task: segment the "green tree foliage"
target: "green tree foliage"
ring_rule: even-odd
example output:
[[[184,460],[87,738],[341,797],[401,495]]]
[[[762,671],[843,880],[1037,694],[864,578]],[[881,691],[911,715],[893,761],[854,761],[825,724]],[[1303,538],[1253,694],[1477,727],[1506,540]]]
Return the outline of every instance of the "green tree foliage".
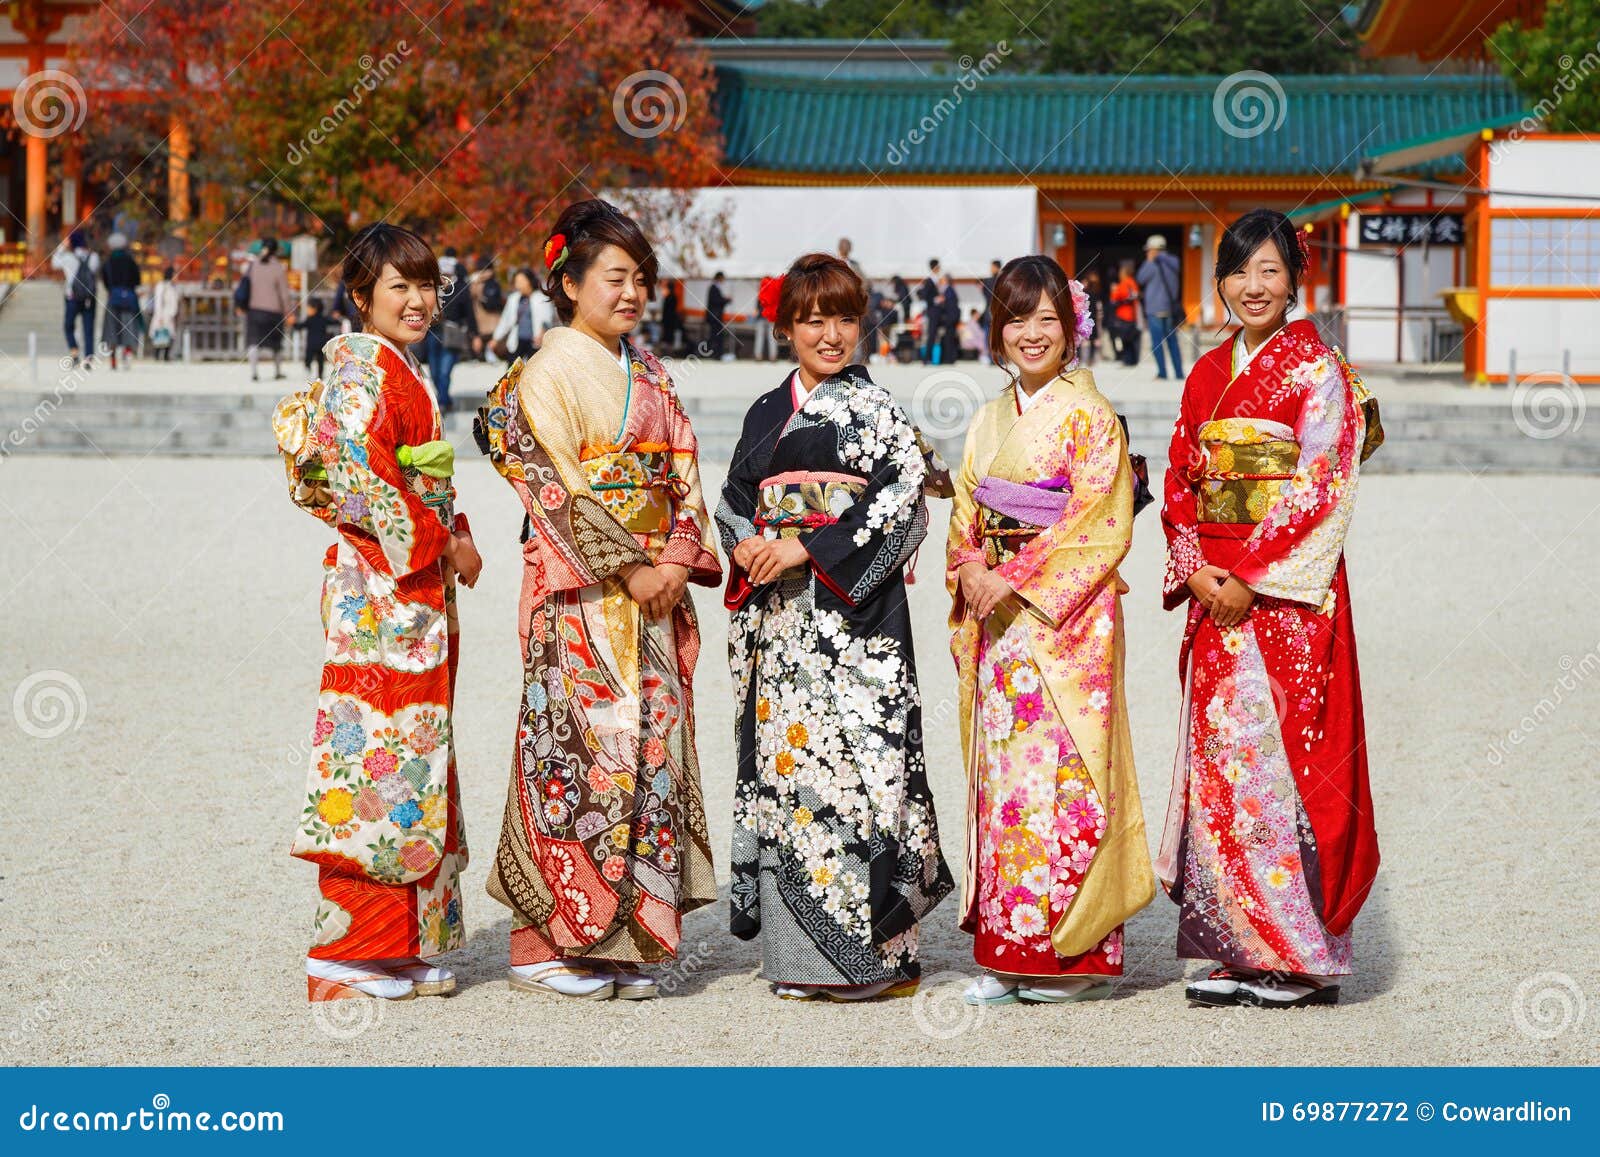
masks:
[[[1549,130],[1563,132],[1600,132],[1600,0],[1555,0],[1547,6],[1541,26],[1527,27],[1507,22],[1488,41],[1504,75],[1528,100]]]
[[[1002,40],[1010,46],[1009,66],[1020,70],[1114,74],[1223,75],[1251,68],[1276,74],[1339,73],[1358,69],[1358,37],[1344,18],[1344,0],[1103,0],[860,0],[775,0],[758,11],[758,29],[762,35],[811,38],[926,37],[951,39],[953,54],[980,58]]]

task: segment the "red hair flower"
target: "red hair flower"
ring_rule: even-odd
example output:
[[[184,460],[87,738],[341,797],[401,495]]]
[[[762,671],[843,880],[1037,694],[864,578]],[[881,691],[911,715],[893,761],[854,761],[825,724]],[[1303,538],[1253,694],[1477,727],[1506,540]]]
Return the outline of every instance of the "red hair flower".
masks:
[[[549,272],[554,273],[569,256],[569,251],[565,234],[558,233],[549,238],[543,250],[544,262]]]

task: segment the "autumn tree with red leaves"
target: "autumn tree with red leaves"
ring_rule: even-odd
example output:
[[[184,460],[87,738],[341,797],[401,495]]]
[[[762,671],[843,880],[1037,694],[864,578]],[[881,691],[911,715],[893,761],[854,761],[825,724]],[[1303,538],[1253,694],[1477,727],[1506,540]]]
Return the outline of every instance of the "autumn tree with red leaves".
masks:
[[[244,236],[272,206],[293,210],[335,250],[362,224],[382,219],[416,228],[437,243],[526,262],[534,257],[562,206],[573,199],[637,187],[692,187],[712,180],[720,153],[710,62],[686,41],[687,27],[676,10],[611,0],[589,7],[546,0],[413,0],[407,5],[343,5],[310,0],[292,7],[230,2],[106,0],[79,47],[80,67],[88,85],[118,94],[93,117],[91,153],[117,196],[159,204],[174,125],[189,135],[193,181],[224,192],[218,209],[195,232]],[[111,154],[150,157],[130,180]]]

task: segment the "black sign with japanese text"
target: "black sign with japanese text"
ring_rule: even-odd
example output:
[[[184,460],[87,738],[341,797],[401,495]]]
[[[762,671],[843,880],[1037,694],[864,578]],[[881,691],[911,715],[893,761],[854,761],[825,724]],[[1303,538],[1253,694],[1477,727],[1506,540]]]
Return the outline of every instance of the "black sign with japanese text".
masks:
[[[1464,216],[1457,213],[1445,213],[1430,215],[1423,213],[1363,213],[1360,220],[1360,242],[1364,245],[1383,245],[1400,246],[1413,244],[1454,246],[1462,244],[1464,236]]]

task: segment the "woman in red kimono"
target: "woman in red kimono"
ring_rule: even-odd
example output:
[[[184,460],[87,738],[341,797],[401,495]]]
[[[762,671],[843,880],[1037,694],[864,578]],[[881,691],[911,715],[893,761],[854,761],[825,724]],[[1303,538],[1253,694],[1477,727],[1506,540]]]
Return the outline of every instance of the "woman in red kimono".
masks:
[[[363,329],[328,342],[328,377],[283,400],[274,415],[274,430],[287,464],[293,500],[339,533],[326,555],[322,600],[326,645],[305,802],[292,854],[318,864],[321,895],[307,961],[308,995],[313,1002],[351,997],[397,999],[450,993],[456,986],[452,972],[426,959],[462,946],[464,938],[459,876],[468,859],[455,768],[452,705],[458,654],[454,598],[457,578],[472,587],[482,566],[464,517],[454,512],[453,455],[434,396],[409,348],[425,338],[436,311],[439,270],[435,256],[419,235],[381,223],[356,234],[341,273],[362,318]]]
[[[1163,518],[1168,544],[1165,604],[1188,613],[1179,666],[1184,688],[1183,722],[1157,872],[1180,907],[1178,954],[1220,964],[1185,990],[1193,1004],[1275,1007],[1336,1003],[1339,977],[1352,972],[1350,926],[1372,886],[1378,857],[1366,763],[1359,676],[1343,554],[1367,434],[1360,384],[1308,320],[1288,321],[1307,262],[1296,232],[1283,214],[1263,209],[1246,214],[1226,231],[1217,255],[1217,286],[1242,329],[1199,361],[1187,379],[1169,455]]]

